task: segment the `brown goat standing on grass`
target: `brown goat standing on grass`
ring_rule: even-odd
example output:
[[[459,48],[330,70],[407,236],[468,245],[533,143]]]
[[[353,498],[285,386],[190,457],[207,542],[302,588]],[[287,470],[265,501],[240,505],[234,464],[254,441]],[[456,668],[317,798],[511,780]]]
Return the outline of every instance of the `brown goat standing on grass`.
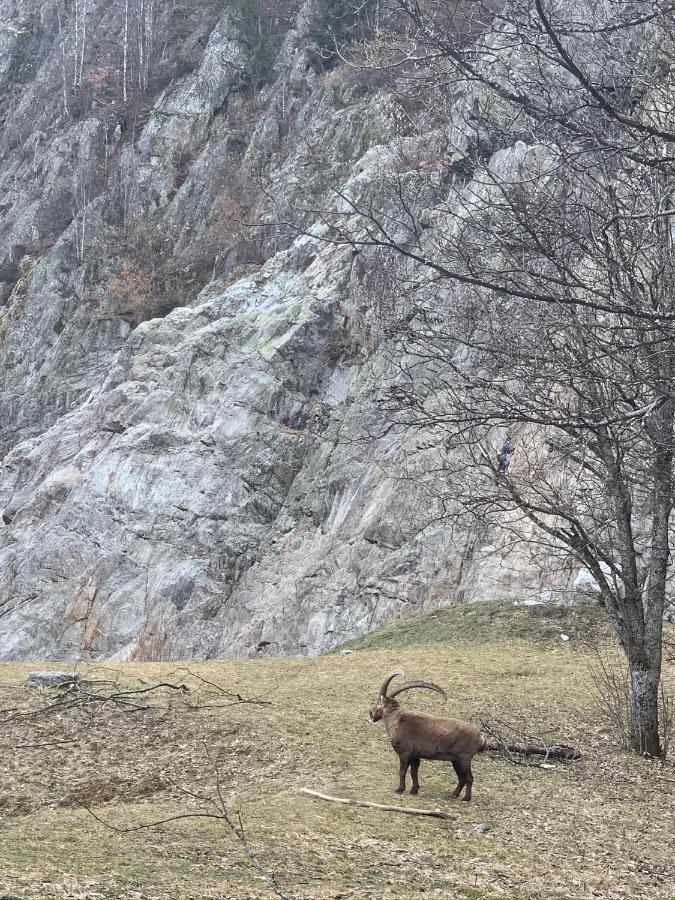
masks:
[[[394,698],[405,691],[414,688],[424,688],[435,691],[447,699],[445,691],[436,684],[423,681],[411,681],[399,686],[388,695],[389,682],[396,676],[404,677],[404,671],[396,669],[386,675],[380,688],[378,703],[369,712],[370,718],[375,722],[382,719],[389,739],[400,760],[400,778],[396,793],[404,793],[407,768],[411,769],[412,783],[411,794],[417,794],[419,790],[418,772],[421,759],[451,761],[458,778],[458,785],[451,795],[453,799],[458,798],[465,786],[464,801],[471,801],[473,778],[471,767],[472,758],[478,753],[491,748],[488,741],[477,728],[470,724],[456,719],[435,717],[424,713],[413,713],[403,710]]]

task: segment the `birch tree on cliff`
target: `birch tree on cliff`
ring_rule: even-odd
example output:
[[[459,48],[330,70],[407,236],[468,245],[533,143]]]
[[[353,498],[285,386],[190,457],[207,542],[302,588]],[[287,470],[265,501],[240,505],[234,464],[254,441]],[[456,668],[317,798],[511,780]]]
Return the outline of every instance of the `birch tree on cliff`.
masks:
[[[386,336],[399,373],[383,401],[389,426],[442,431],[449,451],[446,466],[452,499],[483,520],[537,537],[589,569],[628,663],[631,678],[630,745],[639,753],[660,756],[659,707],[663,620],[670,569],[670,521],[672,512],[675,396],[675,280],[673,253],[675,123],[675,19],[671,3],[567,3],[551,0],[486,5],[393,0],[394,33],[380,39],[368,64],[387,72],[403,98],[416,91],[423,111],[422,77],[457,100],[449,111],[449,144],[434,187],[429,180],[429,163],[414,165],[402,144],[400,161],[383,178],[379,198],[365,201],[341,191],[339,215],[324,211],[330,237],[372,257],[391,274],[398,266],[400,280],[389,279],[389,303],[400,304],[398,323]],[[496,454],[507,432],[514,448],[505,471],[499,471]],[[422,208],[433,187],[439,197],[431,215]],[[452,146],[452,134],[470,135],[469,144]]]

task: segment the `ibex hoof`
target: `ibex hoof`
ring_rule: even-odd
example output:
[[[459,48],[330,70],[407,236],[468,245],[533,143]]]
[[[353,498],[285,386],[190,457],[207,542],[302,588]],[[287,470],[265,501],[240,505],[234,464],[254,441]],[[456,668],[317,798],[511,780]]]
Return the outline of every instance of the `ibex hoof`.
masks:
[[[397,787],[394,792],[397,794],[403,794],[405,789],[401,787]]]

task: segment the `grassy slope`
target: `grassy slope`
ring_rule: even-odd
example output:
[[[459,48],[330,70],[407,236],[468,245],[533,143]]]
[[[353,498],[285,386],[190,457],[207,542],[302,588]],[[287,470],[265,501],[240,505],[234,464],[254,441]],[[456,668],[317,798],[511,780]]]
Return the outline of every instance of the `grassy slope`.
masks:
[[[26,898],[233,898],[244,900],[273,896],[229,834],[217,822],[190,819],[131,834],[116,834],[95,821],[80,805],[90,805],[111,823],[128,826],[199,807],[177,789],[212,792],[213,775],[208,756],[217,754],[229,806],[240,811],[252,845],[293,898],[408,898],[412,897],[511,898],[672,897],[675,892],[675,830],[673,826],[675,770],[616,752],[589,694],[587,638],[604,632],[593,609],[550,616],[538,608],[492,606],[461,607],[403,622],[350,644],[352,655],[193,664],[190,668],[246,696],[265,696],[270,706],[239,705],[193,710],[176,701],[170,709],[124,715],[108,708],[92,718],[79,712],[19,721],[3,729],[0,809],[0,889]],[[447,794],[454,784],[449,764],[421,764],[419,797],[393,795],[398,765],[381,728],[365,718],[383,672],[400,663],[411,677],[430,677],[447,687],[449,702],[421,691],[406,696],[407,705],[468,718],[500,718],[533,733],[548,732],[585,750],[583,761],[544,770],[523,768],[483,756],[475,762],[474,802],[451,804]],[[443,822],[324,804],[297,793],[300,786],[388,803],[450,808],[455,819]],[[0,708],[35,706],[46,699],[19,687],[30,665],[0,666]],[[115,666],[125,679],[155,680],[177,668],[173,664]],[[480,821],[493,826],[486,835],[473,832]],[[572,636],[568,644],[559,640],[561,630]],[[668,679],[675,682],[675,666],[669,664]],[[41,747],[48,741],[74,742]]]

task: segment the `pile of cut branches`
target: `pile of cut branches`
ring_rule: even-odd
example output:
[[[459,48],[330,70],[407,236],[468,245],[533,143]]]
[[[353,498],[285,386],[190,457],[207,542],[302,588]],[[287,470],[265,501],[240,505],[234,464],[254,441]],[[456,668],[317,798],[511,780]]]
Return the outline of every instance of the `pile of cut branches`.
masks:
[[[228,706],[246,703],[258,705],[269,705],[270,701],[260,698],[245,698],[185,668],[169,673],[168,679],[178,675],[177,681],[169,680],[148,683],[140,679],[133,682],[124,681],[115,670],[92,669],[82,673],[75,672],[70,680],[40,691],[40,699],[49,693],[49,699],[38,706],[16,707],[0,710],[0,726],[21,721],[76,710],[92,712],[105,708],[112,708],[124,712],[140,712],[152,710],[169,710],[177,701],[187,708],[198,709]]]
[[[568,745],[553,742],[549,740],[549,733],[537,737],[533,737],[517,730],[512,726],[498,720],[487,721],[481,720],[480,725],[482,731],[488,738],[488,752],[495,756],[504,758],[515,765],[524,765],[532,767],[546,767],[550,759],[571,761],[580,759],[582,755],[580,751]],[[544,758],[531,761],[532,756]]]

